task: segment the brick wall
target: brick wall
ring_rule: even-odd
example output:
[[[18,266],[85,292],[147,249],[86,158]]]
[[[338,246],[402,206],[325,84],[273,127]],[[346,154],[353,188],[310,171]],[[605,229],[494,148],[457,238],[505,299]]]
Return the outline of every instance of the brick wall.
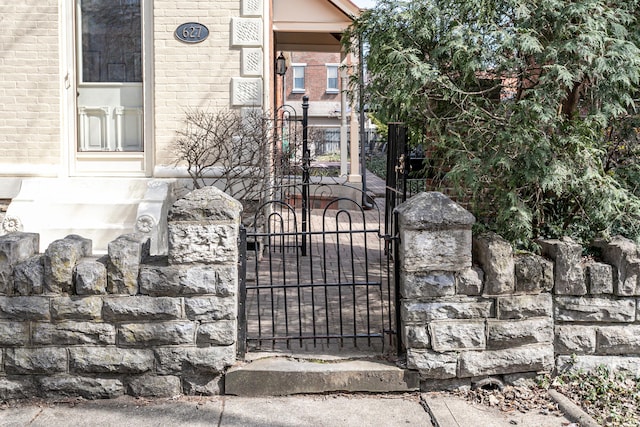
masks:
[[[340,64],[340,53],[307,52],[291,52],[291,63],[306,63],[305,72],[305,93],[296,93],[292,92],[293,84],[293,72],[291,67],[288,69],[285,77],[286,81],[286,99],[293,101],[301,101],[304,95],[309,96],[311,102],[317,101],[328,102],[340,102],[340,93],[327,93],[327,73],[326,64]],[[341,83],[339,79],[339,88]]]
[[[239,75],[241,49],[231,47],[231,18],[240,15],[240,1],[223,1],[193,0],[183,1],[161,0],[154,2],[154,54],[155,62],[154,81],[156,164],[172,164],[175,160],[171,152],[170,144],[175,139],[176,131],[182,127],[183,111],[192,108],[228,108],[230,104],[230,84],[231,78]],[[181,24],[187,22],[198,22],[205,25],[211,33],[205,42],[194,44],[186,44],[179,41],[174,37],[174,31]]]
[[[30,164],[58,164],[60,157],[60,94],[58,16],[58,0],[27,0],[18,2],[12,1],[5,1],[0,4],[0,24],[2,28],[0,35],[0,89],[0,151],[2,155],[0,163],[13,164],[25,163]]]

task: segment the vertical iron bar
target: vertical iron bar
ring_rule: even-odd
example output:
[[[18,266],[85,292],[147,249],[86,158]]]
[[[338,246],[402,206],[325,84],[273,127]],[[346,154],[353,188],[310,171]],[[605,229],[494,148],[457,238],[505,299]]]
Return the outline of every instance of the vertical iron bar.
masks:
[[[307,238],[306,234],[307,230],[307,217],[309,198],[309,185],[310,177],[309,173],[310,163],[310,153],[308,147],[308,120],[309,98],[306,94],[303,98],[303,105],[302,103],[303,115],[302,121],[303,129],[303,142],[302,153],[303,157],[302,170],[303,177],[302,192],[302,249],[301,253],[303,257],[307,255]]]
[[[246,303],[247,290],[246,287],[247,263],[247,233],[245,227],[240,226],[239,235],[239,281],[238,316],[238,347],[237,351],[240,358],[244,358],[247,350],[247,326]]]
[[[400,286],[400,262],[398,254],[398,248],[400,243],[398,229],[398,214],[394,211],[394,238],[392,241],[394,256],[394,285],[395,307],[395,330],[397,350],[397,355],[400,356],[403,352],[403,348],[401,328],[401,309]]]

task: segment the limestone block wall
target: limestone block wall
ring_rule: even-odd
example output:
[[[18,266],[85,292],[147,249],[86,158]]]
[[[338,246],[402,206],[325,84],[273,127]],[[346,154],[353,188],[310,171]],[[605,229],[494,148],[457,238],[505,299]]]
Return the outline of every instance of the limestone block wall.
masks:
[[[637,373],[640,364],[640,329],[639,298],[640,258],[633,242],[619,238],[607,243],[599,242],[603,262],[583,259],[581,246],[567,239],[541,241],[542,254],[514,254],[509,243],[495,234],[472,235],[473,216],[440,193],[422,193],[397,208],[400,231],[400,285],[402,330],[409,368],[418,370],[425,386],[436,388],[464,385],[488,376],[502,376],[509,380],[571,366],[591,368],[603,363],[614,368],[625,367]]]
[[[111,242],[106,257],[92,257],[91,241],[78,236],[69,236],[51,243],[44,253],[38,253],[39,235],[30,233],[12,233],[0,237],[0,399],[40,396],[70,395],[91,398],[107,398],[125,394],[140,396],[173,396],[179,394],[216,394],[221,392],[223,370],[235,362],[237,305],[237,238],[241,205],[214,188],[206,188],[192,193],[175,203],[169,213],[169,257],[149,257],[149,239],[139,234],[124,235]]]

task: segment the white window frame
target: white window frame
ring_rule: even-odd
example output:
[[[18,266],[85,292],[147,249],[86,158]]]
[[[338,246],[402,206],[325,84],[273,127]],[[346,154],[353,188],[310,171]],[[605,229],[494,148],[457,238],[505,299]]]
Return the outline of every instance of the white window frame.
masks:
[[[306,93],[306,69],[307,63],[294,63],[291,65],[292,71],[292,93]],[[296,76],[296,70],[302,70],[302,80],[303,84],[302,87],[296,86],[296,78],[301,78]]]
[[[332,94],[336,94],[340,92],[340,64],[334,63],[325,63],[326,69],[326,93]],[[335,69],[336,77],[330,77],[329,71],[329,70]],[[330,86],[330,79],[335,79],[336,83],[335,87]]]

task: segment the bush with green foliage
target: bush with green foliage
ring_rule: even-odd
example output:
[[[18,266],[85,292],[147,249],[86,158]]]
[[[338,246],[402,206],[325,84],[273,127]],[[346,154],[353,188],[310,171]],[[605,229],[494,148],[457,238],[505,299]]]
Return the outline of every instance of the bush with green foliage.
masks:
[[[517,244],[527,246],[532,239],[570,236],[585,243],[598,236],[621,234],[640,242],[640,145],[638,136],[639,120],[635,110],[640,78],[640,0],[430,0],[379,0],[376,7],[361,14],[342,39],[348,49],[357,50],[359,37],[369,46],[367,57],[366,103],[376,107],[376,117],[382,121],[404,121],[418,141],[428,145],[431,166],[437,166],[448,188],[452,186],[470,202],[469,207],[478,218],[480,226],[497,232]]]

